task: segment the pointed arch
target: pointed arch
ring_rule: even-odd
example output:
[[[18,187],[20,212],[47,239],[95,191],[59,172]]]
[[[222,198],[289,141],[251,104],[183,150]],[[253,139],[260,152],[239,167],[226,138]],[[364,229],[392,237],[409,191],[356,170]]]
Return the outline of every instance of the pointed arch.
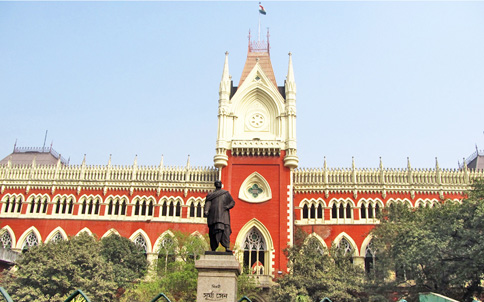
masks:
[[[312,232],[314,233],[309,234],[305,240],[305,243],[312,239],[314,239],[318,240],[321,245],[327,250],[329,251],[329,249],[326,243],[322,237],[317,234],[318,233]]]
[[[1,212],[3,214],[8,214],[12,215],[12,214],[16,216],[20,214],[25,200],[25,196],[23,195],[24,194],[8,193],[3,196],[1,201],[2,205]]]
[[[101,239],[104,238],[108,237],[112,235],[116,235],[121,236],[117,230],[113,228],[110,229],[106,232],[104,234],[101,238]]]
[[[94,237],[94,235],[91,230],[87,227],[85,227],[79,231],[75,236],[79,236],[81,233],[85,232],[89,234],[89,235]]]
[[[57,227],[49,233],[50,234],[46,237],[45,242],[46,243],[50,242],[57,234],[58,233],[61,235],[64,240],[66,240],[68,239],[68,235],[67,234],[62,227],[59,226]]]
[[[272,199],[272,191],[270,186],[266,179],[259,173],[255,171],[246,178],[240,187],[238,197],[242,200],[247,202],[256,203],[261,203]]]
[[[141,228],[137,230],[128,238],[133,242],[136,243],[136,239],[140,236],[143,238],[146,243],[146,253],[152,253],[153,251],[154,250],[149,237],[146,232],[142,229]]]
[[[194,219],[203,219],[203,210],[205,203],[205,199],[200,197],[190,197],[187,201],[186,205],[188,209],[187,218]]]
[[[17,243],[16,248],[20,250],[22,250],[26,241],[30,234],[34,234],[37,239],[37,244],[39,244],[42,242],[42,238],[40,233],[37,229],[36,227],[32,226],[26,230],[20,237]]]
[[[10,239],[10,248],[15,248],[17,242],[15,234],[9,225],[5,225],[0,231],[0,235],[2,239],[2,240],[0,243],[1,247],[2,246],[7,243],[5,242],[3,242],[3,236],[5,233],[5,232],[9,235]]]
[[[164,232],[158,237],[153,246],[153,250],[155,253],[159,253],[160,249],[160,245],[161,245],[163,240],[166,236],[170,236],[175,242],[176,240],[174,233],[170,230],[167,230]]]
[[[236,256],[242,266],[248,261],[245,259],[247,251],[244,250],[244,247],[247,236],[253,229],[261,235],[265,245],[264,256],[264,270],[263,275],[273,275],[274,250],[274,245],[272,237],[268,230],[260,221],[254,218],[247,222],[240,230],[238,234],[235,242],[235,246]],[[259,264],[255,262],[256,270]]]
[[[388,207],[392,205],[390,204],[395,204],[400,203],[409,207],[409,208],[413,208],[413,206],[410,200],[406,198],[403,199],[399,198],[393,199],[395,198],[391,198],[386,202],[386,206]]]
[[[338,246],[343,238],[347,240],[351,246],[353,250],[353,257],[359,256],[359,251],[357,246],[354,240],[345,232],[341,232],[333,241],[334,245]]]
[[[360,249],[360,255],[364,256],[365,254],[366,249],[367,247],[370,243],[373,237],[370,233],[363,241]]]

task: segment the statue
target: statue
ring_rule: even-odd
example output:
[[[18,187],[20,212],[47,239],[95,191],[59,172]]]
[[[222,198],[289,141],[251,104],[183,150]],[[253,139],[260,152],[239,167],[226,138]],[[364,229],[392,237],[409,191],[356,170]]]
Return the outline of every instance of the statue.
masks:
[[[229,210],[233,208],[236,203],[228,191],[222,189],[222,183],[220,180],[216,180],[214,184],[216,189],[207,195],[204,210],[204,216],[207,217],[207,222],[209,229],[210,246],[212,251],[215,251],[218,247],[220,242],[227,252],[231,252],[230,247],[230,234],[231,236],[230,215]]]

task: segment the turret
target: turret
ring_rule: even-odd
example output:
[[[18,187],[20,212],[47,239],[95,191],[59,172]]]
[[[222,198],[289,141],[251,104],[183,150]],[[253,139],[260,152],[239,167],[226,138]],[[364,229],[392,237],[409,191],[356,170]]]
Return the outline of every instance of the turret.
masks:
[[[290,52],[289,55],[288,71],[285,83],[285,90],[286,98],[285,107],[287,119],[287,127],[286,150],[286,155],[284,159],[284,165],[292,169],[297,168],[298,164],[297,150],[296,141],[296,86],[293,67],[292,60],[292,55]]]

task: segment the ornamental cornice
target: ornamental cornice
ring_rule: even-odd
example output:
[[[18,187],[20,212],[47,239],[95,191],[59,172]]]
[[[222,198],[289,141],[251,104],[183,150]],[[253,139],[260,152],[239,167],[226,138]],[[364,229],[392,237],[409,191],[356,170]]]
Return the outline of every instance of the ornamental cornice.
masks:
[[[251,155],[274,156],[279,155],[284,146],[284,143],[280,141],[266,140],[233,140],[231,147],[233,155]]]
[[[434,169],[353,169],[296,169],[294,175],[294,191],[297,193],[320,193],[324,192],[325,194],[342,192],[347,193],[352,192],[355,196],[359,193],[380,193],[384,196],[388,193],[409,193],[413,196],[417,193],[437,193],[443,197],[443,194],[456,193],[461,194],[469,189],[473,179],[484,178],[484,171],[470,171],[466,169],[462,170]]]
[[[135,165],[130,167],[109,166],[70,166],[53,168],[48,166],[35,167],[29,166],[0,166],[0,177],[1,194],[6,189],[24,189],[28,191],[32,189],[50,189],[53,193],[58,189],[77,189],[78,193],[82,190],[90,190],[101,189],[105,192],[109,190],[126,189],[131,192],[135,190],[152,191],[170,190],[183,191],[185,195],[189,192],[207,192],[213,189],[213,182],[218,178],[218,172],[216,168],[188,167],[139,167]]]

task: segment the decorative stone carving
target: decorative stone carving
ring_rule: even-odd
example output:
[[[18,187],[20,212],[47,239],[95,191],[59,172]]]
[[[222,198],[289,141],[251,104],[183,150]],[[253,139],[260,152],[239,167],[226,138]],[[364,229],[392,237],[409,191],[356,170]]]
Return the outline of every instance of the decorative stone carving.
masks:
[[[245,179],[240,188],[238,197],[242,200],[248,202],[255,203],[259,203],[267,201],[272,199],[272,194],[271,189],[269,184],[262,175],[257,172],[254,172]]]

